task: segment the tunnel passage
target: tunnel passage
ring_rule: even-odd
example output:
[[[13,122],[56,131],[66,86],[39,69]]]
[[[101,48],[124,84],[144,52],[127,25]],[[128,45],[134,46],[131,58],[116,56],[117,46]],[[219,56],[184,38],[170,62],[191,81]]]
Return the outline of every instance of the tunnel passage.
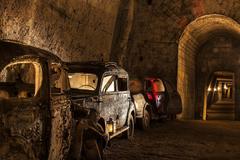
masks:
[[[198,118],[205,119],[204,114],[203,115],[204,109],[205,97],[207,90],[207,83],[210,76],[214,71],[228,70],[234,72],[236,81],[235,88],[239,87],[238,86],[239,72],[238,62],[239,56],[235,52],[236,56],[231,57],[231,55],[226,56],[229,58],[225,62],[224,56],[220,56],[217,60],[212,57],[212,59],[204,60],[204,55],[210,55],[213,53],[206,53],[201,55],[203,48],[204,44],[215,37],[222,35],[229,35],[237,39],[240,37],[240,25],[232,19],[228,17],[222,15],[214,14],[203,16],[198,18],[189,24],[185,29],[179,41],[178,54],[178,72],[177,87],[182,99],[183,105],[183,112],[180,118],[191,119]],[[235,101],[235,119],[239,119],[239,106],[238,102],[239,96],[236,96]],[[239,95],[239,89],[235,89],[235,95]],[[219,53],[214,53],[215,58],[219,56]],[[225,63],[229,59],[229,66]],[[227,39],[225,43],[227,46]],[[201,80],[201,83],[197,82]]]
[[[209,120],[234,120],[235,94],[235,88],[234,83],[235,85],[234,77],[234,73],[225,71],[217,71],[212,74],[210,81],[208,85],[206,97],[206,119]]]

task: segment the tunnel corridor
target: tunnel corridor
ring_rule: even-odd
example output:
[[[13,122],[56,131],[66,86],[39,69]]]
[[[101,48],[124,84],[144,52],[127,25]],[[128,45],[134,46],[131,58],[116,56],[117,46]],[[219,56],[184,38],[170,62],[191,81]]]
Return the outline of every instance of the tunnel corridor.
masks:
[[[235,113],[234,115],[235,109],[235,88],[234,74],[230,72],[225,72],[217,71],[219,72],[214,72],[213,76],[212,76],[210,84],[208,85],[207,94],[207,108],[206,115],[207,113],[206,119],[209,120],[234,120],[235,118]]]
[[[238,69],[237,64],[238,66],[239,51],[237,45],[239,43],[240,25],[233,20],[224,16],[213,14],[214,15],[209,15],[198,18],[187,26],[180,39],[178,54],[178,80],[177,82],[178,90],[182,98],[184,108],[183,109],[182,118],[191,119],[200,119],[207,120],[207,106],[208,82],[214,72],[224,70],[236,73],[234,77],[230,78],[231,84],[233,85],[231,94],[233,103],[237,107],[232,107],[231,112],[232,113],[234,109],[234,119],[238,119],[238,116],[235,108],[239,108],[239,105],[235,99],[235,95],[239,94],[239,89],[235,87],[239,84]]]
[[[207,120],[228,120],[233,121],[235,119],[234,116],[234,107],[235,107],[233,103],[233,102],[230,101],[230,102],[226,100],[221,100],[223,101],[218,101],[212,104],[211,104],[207,110]]]
[[[18,159],[18,153],[23,154],[26,160],[51,159],[59,156],[61,160],[84,156],[95,150],[100,157],[112,160],[118,159],[135,160],[177,160],[240,160],[240,154],[240,15],[240,0],[109,0],[0,0],[0,70],[7,66],[7,70],[3,70],[1,77],[7,79],[8,71],[13,79],[1,82],[0,87],[0,160],[11,159]],[[21,63],[14,68],[8,64],[17,60],[20,55]],[[131,83],[136,79],[137,91],[131,91]],[[38,56],[32,59],[23,60],[30,55]],[[26,65],[34,60],[34,68]],[[43,67],[36,67],[39,61]],[[74,73],[70,73],[71,63]],[[105,113],[100,113],[101,108]],[[54,130],[59,128],[59,133]]]

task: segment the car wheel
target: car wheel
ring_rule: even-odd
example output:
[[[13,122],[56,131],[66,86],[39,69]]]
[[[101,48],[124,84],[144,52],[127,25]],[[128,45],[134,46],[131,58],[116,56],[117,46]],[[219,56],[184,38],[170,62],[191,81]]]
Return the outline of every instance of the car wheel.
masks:
[[[124,137],[125,138],[130,140],[133,139],[134,133],[134,119],[132,115],[131,115],[128,120],[128,124],[129,128],[126,132],[125,130]]]
[[[142,120],[141,118],[140,124],[140,128],[144,130],[148,129],[150,127],[151,119],[149,112],[146,108],[144,111],[144,114]]]
[[[93,160],[102,160],[103,158],[103,150],[102,145],[98,143],[96,139],[88,139],[90,140],[85,140],[84,144],[83,145],[82,158],[80,159]]]

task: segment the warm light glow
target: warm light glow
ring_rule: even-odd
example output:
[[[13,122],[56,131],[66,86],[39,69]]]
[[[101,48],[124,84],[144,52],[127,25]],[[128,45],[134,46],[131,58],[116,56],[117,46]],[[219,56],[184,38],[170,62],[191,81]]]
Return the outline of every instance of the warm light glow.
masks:
[[[211,90],[211,87],[208,87],[208,92],[212,91]]]
[[[220,91],[221,89],[221,87],[218,87],[217,90]]]
[[[226,90],[228,89],[228,88],[226,84],[224,86],[225,91]]]
[[[70,83],[71,88],[82,90],[87,90],[92,91],[96,90],[98,81],[98,78],[96,74],[90,73],[84,73],[78,72],[80,73],[76,72],[78,73],[68,73],[68,76]]]
[[[217,91],[217,88],[214,88],[214,92]]]
[[[107,125],[107,129],[109,133],[113,133],[113,124],[112,123],[108,123]]]

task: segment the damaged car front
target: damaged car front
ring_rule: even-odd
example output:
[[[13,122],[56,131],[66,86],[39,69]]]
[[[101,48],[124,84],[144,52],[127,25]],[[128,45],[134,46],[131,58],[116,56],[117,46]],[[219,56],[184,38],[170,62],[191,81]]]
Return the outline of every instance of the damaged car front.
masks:
[[[102,150],[96,145],[96,141],[100,141],[104,144],[105,139],[98,126],[90,119],[92,112],[84,110],[79,110],[75,115],[74,108],[74,103],[69,94],[69,82],[66,67],[58,57],[46,51],[26,45],[13,42],[0,41],[0,53],[4,55],[11,53],[15,53],[24,54],[8,62],[0,71],[0,159],[7,160],[51,160],[84,159],[102,159]]]
[[[75,62],[67,64],[69,68],[68,75],[70,81],[71,91],[71,95],[77,107],[82,108],[88,109],[96,114],[95,118],[98,126],[102,128],[107,135],[109,140],[118,135],[123,133],[124,137],[130,139],[133,137],[134,131],[135,111],[135,107],[131,100],[129,88],[129,82],[128,73],[123,69],[116,64],[112,62],[106,62],[108,63],[100,62]]]
[[[94,110],[86,107],[84,107],[86,103],[84,100],[78,97],[74,96],[74,92],[70,91],[71,93],[73,116],[75,120],[74,134],[74,138],[73,140],[74,142],[72,146],[72,153],[71,158],[76,160],[83,159],[96,160],[100,160],[104,158],[103,152],[108,142],[108,138],[103,129],[97,122],[98,117],[98,113]]]
[[[102,159],[103,155],[103,151],[106,146],[108,139],[103,129],[97,122],[99,114],[96,110],[92,108],[94,104],[97,105],[93,108],[97,108],[98,99],[97,98],[98,79],[98,75],[91,73],[76,73],[69,69],[68,76],[71,88],[69,92],[73,105],[73,113],[76,124],[76,129],[75,134],[77,135],[74,142],[78,142],[73,146],[73,153],[74,151],[73,158],[78,160],[81,156],[87,159]],[[78,154],[78,151],[82,152],[84,154]],[[83,82],[78,84],[79,79]],[[92,83],[88,83],[90,80]]]
[[[43,159],[48,159],[49,152],[51,146],[49,142],[51,133],[52,126],[49,96],[49,91],[47,85],[49,81],[47,74],[47,64],[44,58],[29,56],[23,56],[14,60],[4,67],[0,74],[0,138],[1,138],[0,145],[0,159],[21,159],[25,160],[30,159],[34,160]],[[63,158],[64,154],[57,152]]]

